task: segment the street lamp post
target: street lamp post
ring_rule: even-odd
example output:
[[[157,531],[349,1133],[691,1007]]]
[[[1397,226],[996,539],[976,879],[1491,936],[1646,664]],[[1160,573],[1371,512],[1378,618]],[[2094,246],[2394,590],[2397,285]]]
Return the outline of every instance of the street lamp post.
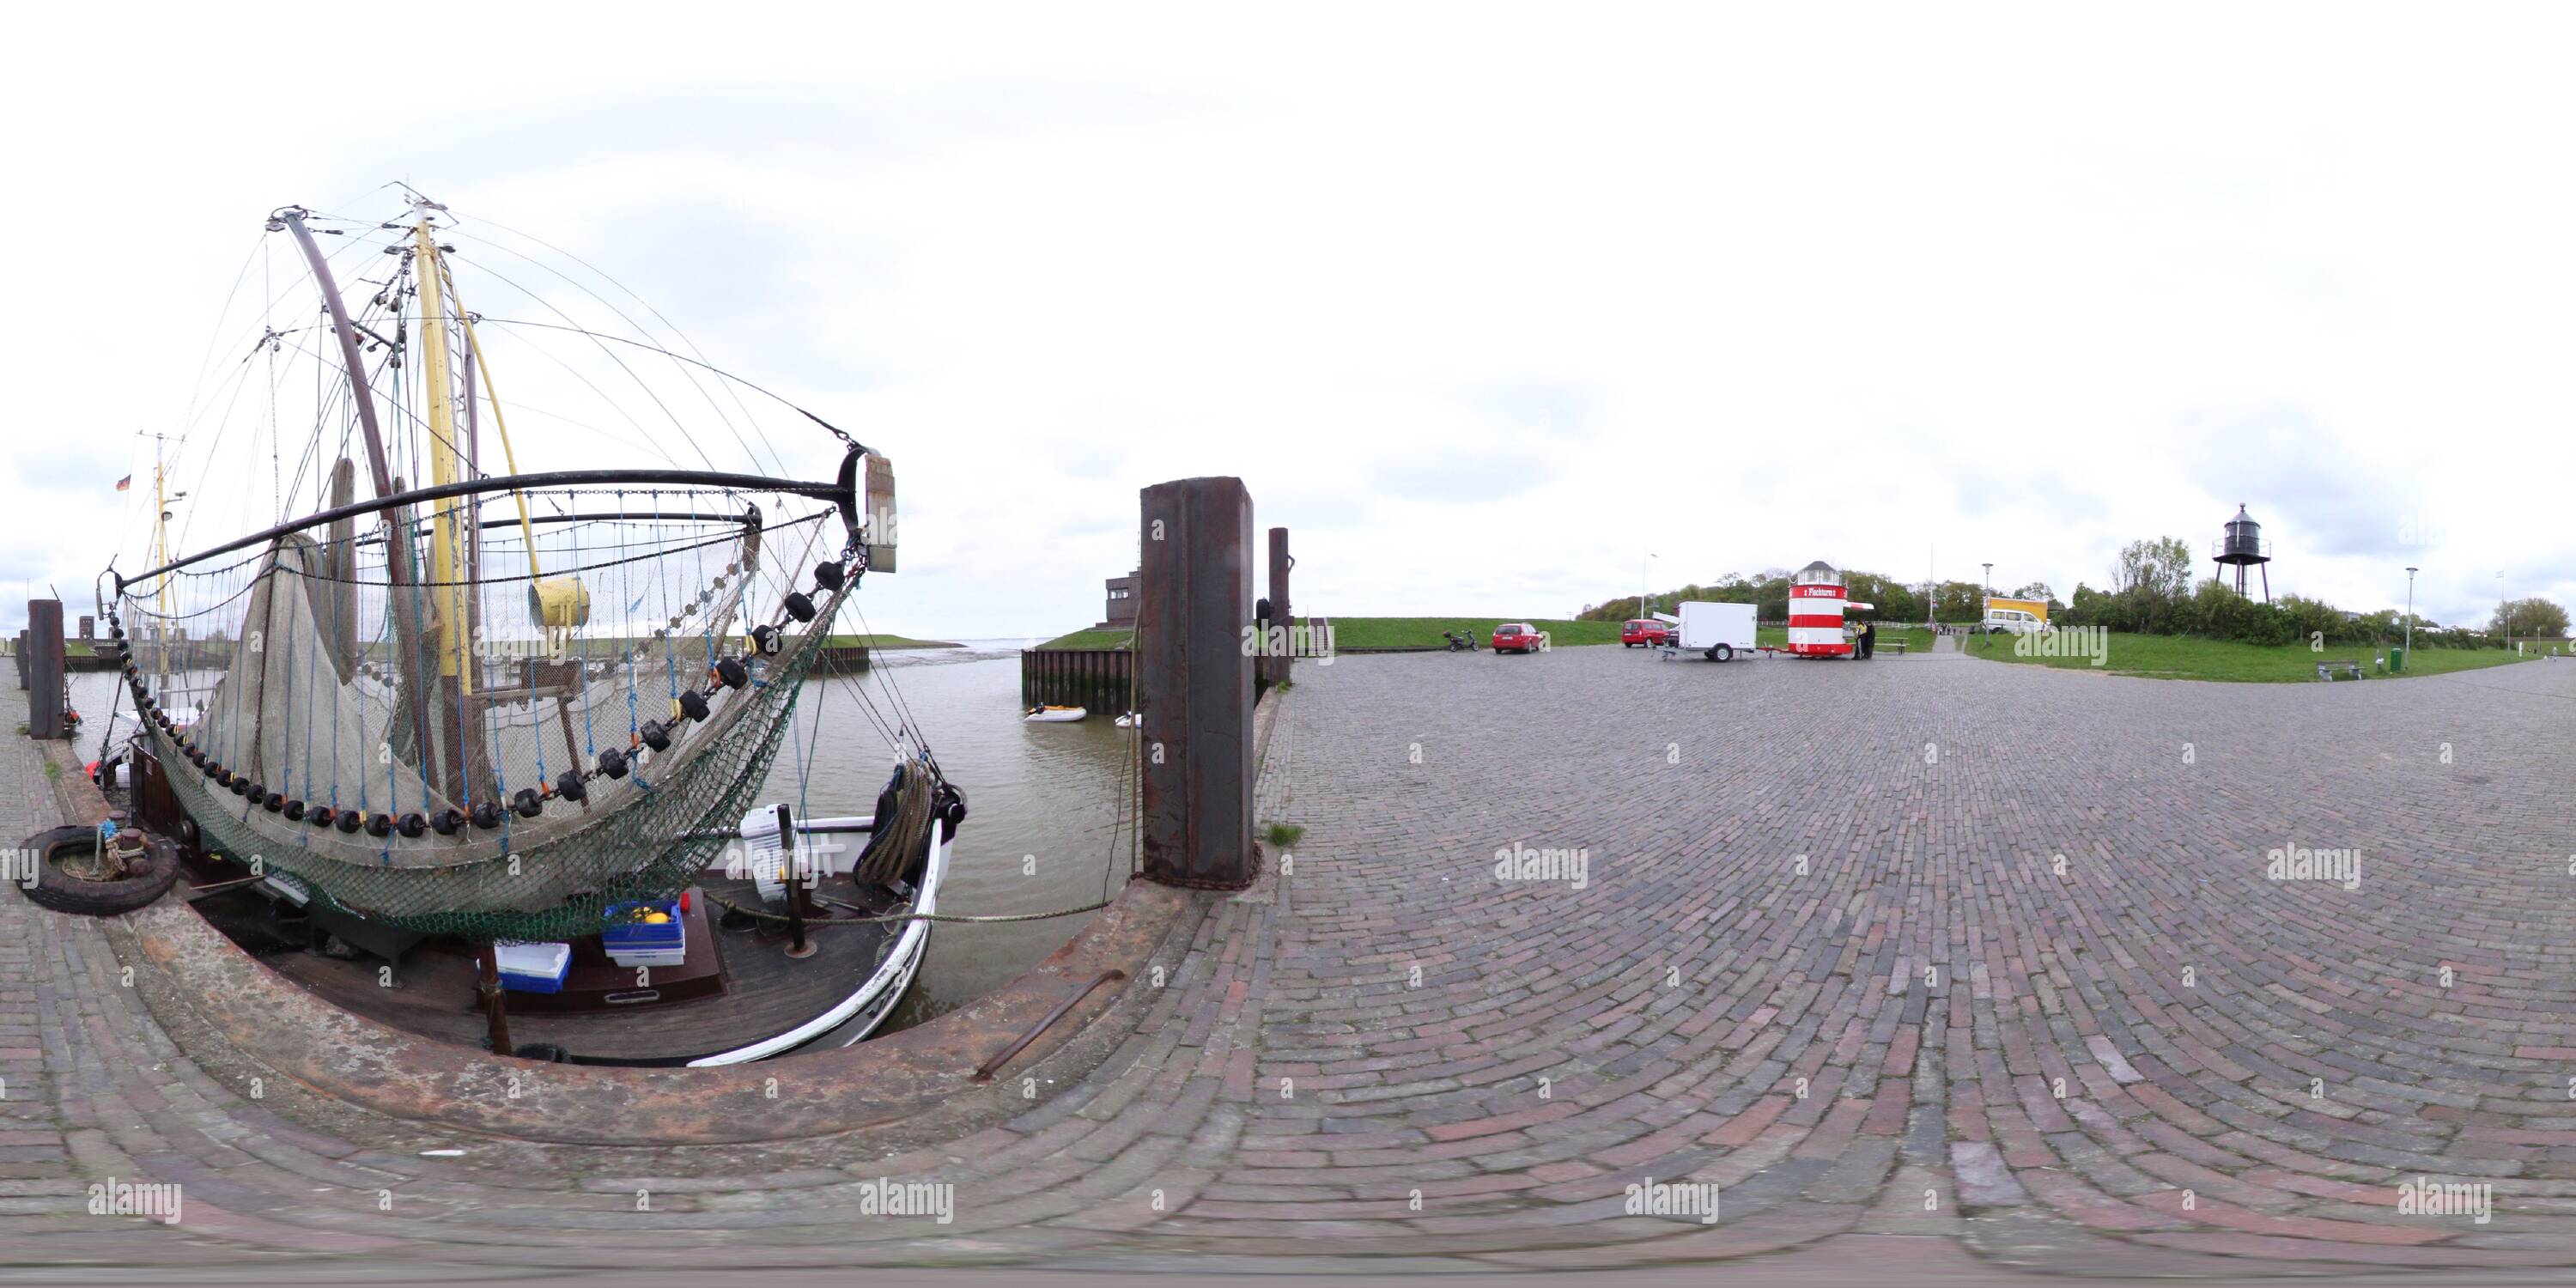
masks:
[[[2502,636],[2499,644],[2507,650],[2511,650],[2511,624],[2505,601],[2504,580],[2505,574],[2503,570],[2499,570],[2496,575],[2499,588],[2499,610],[2497,620],[2498,629]]]
[[[2419,568],[2410,566],[2405,569],[2409,575],[2409,587],[2407,597],[2405,636],[2405,651],[2408,656],[2412,655],[2411,641],[2412,615],[2412,586]]]
[[[1659,559],[1659,555],[1648,551],[1641,561],[1641,589],[1639,619],[1650,618],[1649,595],[1650,579],[1649,562]]]

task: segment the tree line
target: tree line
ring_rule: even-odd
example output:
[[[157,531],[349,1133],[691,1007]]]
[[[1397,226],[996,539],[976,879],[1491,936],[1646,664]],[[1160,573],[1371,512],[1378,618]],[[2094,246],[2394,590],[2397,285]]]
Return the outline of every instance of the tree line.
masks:
[[[2053,623],[2146,634],[2191,635],[2269,646],[2307,640],[2356,645],[2387,645],[2406,638],[2406,614],[2394,607],[2353,614],[2317,599],[2286,593],[2269,604],[2240,596],[2219,578],[2197,576],[2198,561],[2188,542],[2170,536],[2128,543],[2112,565],[2107,589],[2079,583],[2067,601],[2060,601],[2046,583],[2032,582],[1998,596],[2047,602]],[[1770,569],[1751,576],[1736,573],[1646,596],[1628,596],[1585,607],[1579,619],[1616,621],[1668,612],[1685,600],[1754,603],[1761,620],[1774,621],[1787,617],[1790,579],[1786,569]],[[1975,623],[1983,617],[1984,590],[1974,582],[1943,581],[1927,587],[1857,570],[1842,573],[1849,599],[1875,605],[1874,620],[1915,623],[1930,619],[1955,624]],[[2418,647],[2508,647],[2511,639],[2561,640],[2570,628],[2567,610],[2543,597],[2501,603],[2482,627],[2443,626],[2416,615],[2413,638]]]
[[[1681,601],[1755,603],[1759,620],[1778,621],[1788,617],[1790,574],[1786,569],[1770,569],[1750,576],[1732,572],[1709,583],[1695,583],[1645,597],[1628,596],[1585,607],[1578,615],[1579,620],[1621,621],[1648,616],[1655,611],[1673,613]],[[1888,622],[1921,622],[1927,619],[1925,586],[1863,571],[1844,571],[1843,581],[1848,599],[1875,605],[1872,619]],[[1930,618],[1950,622],[1974,622],[1983,616],[1984,589],[1976,583],[1947,580],[1930,588]],[[2045,583],[2032,582],[2010,592],[1998,590],[1998,596],[2048,601],[2053,613],[2063,606]]]

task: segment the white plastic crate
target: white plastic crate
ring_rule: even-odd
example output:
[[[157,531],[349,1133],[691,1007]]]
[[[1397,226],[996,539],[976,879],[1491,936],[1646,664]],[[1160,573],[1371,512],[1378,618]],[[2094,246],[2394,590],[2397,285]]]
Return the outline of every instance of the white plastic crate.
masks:
[[[567,943],[498,944],[495,950],[502,985],[506,989],[526,992],[553,993],[559,992],[568,973],[572,947]]]

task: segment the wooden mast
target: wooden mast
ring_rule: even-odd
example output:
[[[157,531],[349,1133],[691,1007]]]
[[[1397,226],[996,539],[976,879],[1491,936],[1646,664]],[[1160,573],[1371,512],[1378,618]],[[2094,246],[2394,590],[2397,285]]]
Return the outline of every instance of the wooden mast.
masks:
[[[277,214],[275,221],[293,234],[317,281],[339,343],[368,454],[376,496],[389,497],[400,491],[394,483],[358,338],[326,260],[303,221],[304,210],[290,206]],[[421,752],[415,758],[425,765],[431,723],[425,687],[415,678],[422,634],[414,603],[400,588],[417,583],[406,515],[397,506],[383,512],[388,531],[389,607],[402,664],[397,668],[397,705],[410,713],[411,734]]]

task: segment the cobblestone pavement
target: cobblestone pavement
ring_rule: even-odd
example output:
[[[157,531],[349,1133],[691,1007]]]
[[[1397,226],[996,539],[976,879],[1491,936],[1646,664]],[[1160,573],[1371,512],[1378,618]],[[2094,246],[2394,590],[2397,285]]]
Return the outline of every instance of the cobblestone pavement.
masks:
[[[153,1023],[98,928],[0,897],[0,1261],[353,1273],[355,1256],[480,1273],[614,1265],[673,1254],[727,1267],[980,1262],[1193,1271],[1637,1268],[1789,1251],[1897,1272],[1948,1264],[2107,1277],[2450,1267],[2446,1275],[2576,1264],[2576,824],[2565,811],[2576,667],[2550,663],[2365,684],[2221,686],[1997,665],[1952,653],[1868,662],[1664,662],[1635,651],[1585,647],[1529,657],[1392,655],[1302,665],[1262,777],[1262,817],[1307,829],[1275,880],[1245,898],[1212,897],[1187,961],[1115,1056],[1003,1126],[898,1152],[863,1134],[769,1149],[612,1150],[469,1138],[272,1088],[252,1099],[257,1058]],[[184,1184],[179,1225],[86,1214],[87,1186],[110,1178]],[[953,1184],[953,1219],[860,1215],[878,1178]],[[51,809],[29,755],[0,756],[1,824],[23,835]],[[1700,1221],[1693,1190],[1659,1191],[1681,1210],[1641,1216],[1628,1195],[1650,1181],[1716,1185],[1718,1220]]]

